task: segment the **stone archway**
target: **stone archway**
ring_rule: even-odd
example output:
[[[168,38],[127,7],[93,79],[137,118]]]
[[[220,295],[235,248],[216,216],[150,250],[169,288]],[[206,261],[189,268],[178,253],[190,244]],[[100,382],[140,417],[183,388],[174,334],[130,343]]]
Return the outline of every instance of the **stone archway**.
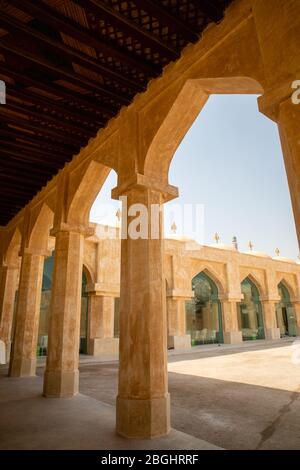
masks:
[[[283,337],[289,336],[293,337],[297,336],[297,325],[295,311],[293,305],[291,301],[293,297],[293,292],[283,279],[278,285],[278,290],[280,297],[280,301],[276,305],[276,313],[277,325],[280,331],[280,336]]]
[[[7,242],[8,244],[3,257],[0,275],[0,338],[3,343],[3,363],[9,362],[11,349],[11,345],[14,334],[15,326],[15,322],[16,304],[18,292],[18,284],[20,265],[20,258],[19,256],[21,244],[21,230],[17,227],[8,238]]]
[[[241,290],[244,298],[238,306],[238,317],[239,329],[242,331],[243,341],[261,339],[265,339],[264,324],[262,306],[260,300],[260,293],[258,288],[250,276],[247,276],[241,283]]]
[[[219,290],[217,284],[209,274],[209,270],[205,270],[198,273],[192,280],[192,290],[194,293],[194,298],[191,300],[186,302],[186,328],[188,335],[190,333],[192,345],[203,344],[223,343],[223,332],[222,309],[219,294]]]
[[[199,114],[204,107],[211,94],[259,94],[263,93],[263,88],[256,80],[249,77],[219,77],[217,78],[210,78],[188,79],[183,86],[158,130],[157,131],[148,149],[144,164],[144,174],[168,184],[168,175],[171,162],[177,148]]]

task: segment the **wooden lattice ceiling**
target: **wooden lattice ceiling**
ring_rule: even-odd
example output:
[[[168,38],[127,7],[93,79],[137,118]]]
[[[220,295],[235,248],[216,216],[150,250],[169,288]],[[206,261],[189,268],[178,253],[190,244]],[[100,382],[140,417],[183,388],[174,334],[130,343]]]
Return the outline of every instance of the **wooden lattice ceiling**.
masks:
[[[5,225],[52,177],[110,118],[117,114],[121,107],[130,103],[137,92],[143,91],[151,78],[158,76],[167,63],[178,58],[183,47],[190,42],[196,42],[208,23],[220,21],[230,0],[18,0],[0,0],[0,80],[6,81],[7,93],[7,104],[0,107],[0,225]]]

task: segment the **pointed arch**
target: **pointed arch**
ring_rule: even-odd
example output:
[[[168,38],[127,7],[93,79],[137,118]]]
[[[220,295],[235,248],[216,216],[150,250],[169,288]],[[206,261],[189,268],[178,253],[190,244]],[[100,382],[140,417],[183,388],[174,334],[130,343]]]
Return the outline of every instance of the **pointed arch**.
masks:
[[[95,283],[95,280],[93,274],[92,274],[93,272],[89,265],[85,262],[84,261],[83,268],[83,274],[85,275],[87,283],[87,286],[91,285]]]
[[[53,212],[47,204],[43,203],[39,208],[37,212],[33,218],[32,216],[31,226],[29,230],[28,239],[28,248],[36,251],[43,252],[47,252],[48,248],[48,243],[50,232],[51,227],[52,229],[54,216]]]
[[[66,217],[66,221],[71,224],[78,224],[87,225],[89,220],[89,214],[93,203],[106,180],[111,170],[111,168],[92,160],[88,164],[85,168],[81,168],[72,174],[70,176],[69,185],[71,189],[74,185],[74,189],[70,193],[68,207]]]
[[[290,300],[292,300],[296,298],[295,289],[291,286],[290,282],[288,282],[283,276],[280,281],[277,283],[278,287],[279,287],[281,283],[287,291],[289,296]]]
[[[250,282],[257,290],[259,298],[260,298],[265,295],[265,290],[261,283],[255,275],[251,272],[249,272],[245,277],[244,275],[242,281],[241,279],[241,284],[247,280],[247,278]]]
[[[19,255],[21,244],[22,237],[20,229],[17,227],[12,233],[12,235],[10,241],[8,242],[8,246],[4,255],[4,262],[8,265],[13,265],[18,263],[19,261]]]
[[[226,290],[223,282],[220,278],[218,273],[211,266],[204,264],[202,264],[200,268],[195,273],[195,270],[193,271],[192,278],[193,279],[199,274],[203,273],[214,282],[218,290],[218,297],[221,298],[225,295]]]
[[[263,94],[263,87],[254,78],[238,76],[240,77],[227,77],[190,79],[186,80],[156,132],[149,146],[144,163],[144,174],[154,177],[168,184],[168,175],[171,162],[176,150],[197,117],[205,105],[211,94]]]

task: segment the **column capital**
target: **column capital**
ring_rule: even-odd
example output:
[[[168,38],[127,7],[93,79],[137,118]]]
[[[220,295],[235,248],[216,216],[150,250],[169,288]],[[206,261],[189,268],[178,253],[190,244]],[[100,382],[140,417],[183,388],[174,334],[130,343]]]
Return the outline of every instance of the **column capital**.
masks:
[[[19,252],[19,256],[21,257],[25,255],[38,255],[46,257],[50,257],[52,253],[51,250],[35,249],[31,247],[25,247]]]
[[[136,173],[133,177],[129,179],[125,182],[112,189],[111,195],[113,199],[119,199],[119,196],[124,195],[134,189],[149,190],[157,191],[163,195],[164,203],[178,197],[178,188],[174,186],[168,184],[154,177],[147,176],[142,174]]]
[[[120,287],[118,284],[98,283],[91,283],[87,285],[87,293],[90,295],[100,296],[113,297],[119,297],[120,295]]]
[[[176,289],[168,289],[166,295],[169,298],[177,299],[188,300],[192,299],[194,297],[194,293],[192,290]]]
[[[0,266],[0,269],[13,270],[15,269],[18,270],[20,266],[17,264],[9,264],[5,262]]]
[[[62,222],[51,229],[50,234],[52,236],[56,236],[58,232],[73,232],[81,234],[86,238],[90,237],[90,236],[94,235],[95,231],[95,227],[77,224],[70,224],[63,222]]]
[[[288,101],[292,102],[292,96],[295,90],[292,86],[293,81],[297,80],[297,77],[294,77],[294,80],[290,78],[290,79],[281,84],[267,90],[258,99],[258,105],[260,112],[268,117],[273,121],[278,122],[280,106],[284,102]],[[298,79],[300,79],[300,70],[298,75]]]

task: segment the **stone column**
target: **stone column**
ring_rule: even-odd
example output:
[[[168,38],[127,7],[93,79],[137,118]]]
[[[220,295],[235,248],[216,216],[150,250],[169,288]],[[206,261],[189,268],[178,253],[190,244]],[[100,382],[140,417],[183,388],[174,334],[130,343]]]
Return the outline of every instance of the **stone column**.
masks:
[[[300,336],[300,302],[298,301],[293,301],[292,304],[293,308],[294,308],[296,324],[296,332],[297,336]]]
[[[226,264],[227,284],[227,288],[226,292],[219,296],[222,304],[223,333],[224,343],[227,344],[235,344],[243,342],[242,331],[239,330],[238,313],[239,304],[243,297],[241,289],[239,266],[237,256],[237,252],[233,252],[233,258]]]
[[[78,370],[79,354],[82,276],[84,236],[81,230],[63,225],[51,232],[56,238],[55,253],[49,326],[48,351],[46,369],[44,379],[44,395],[48,397],[66,397],[75,395],[78,391],[79,374]]]
[[[97,285],[95,285],[89,293],[88,327],[88,354],[96,356],[118,356],[119,350],[119,339],[114,337],[114,321],[115,295],[114,293],[104,292],[101,290],[97,291]]]
[[[186,320],[185,301],[193,298],[193,292],[181,292],[173,290],[167,293],[167,309],[168,331],[168,348],[177,349],[191,349],[191,336],[186,333]]]
[[[265,340],[275,340],[280,339],[280,329],[278,328],[276,314],[276,304],[279,302],[280,298],[277,298],[264,300],[263,298],[261,301],[263,312],[264,319],[265,335]]]
[[[157,218],[159,223],[155,225],[155,218],[151,212],[151,206],[160,207],[165,200],[160,189],[153,189],[143,184],[144,175],[137,175],[137,181],[133,182],[131,186],[122,191],[117,188],[113,191],[113,198],[124,193],[127,197],[127,205],[129,212],[134,204],[138,204],[137,211],[144,212],[144,208],[149,212],[149,223],[145,230],[143,222],[141,227],[142,231],[141,238],[133,238],[127,235],[131,228],[128,224],[133,222],[129,216],[123,200],[122,223],[121,259],[121,283],[120,342],[119,381],[117,401],[117,433],[125,437],[138,438],[149,438],[165,435],[170,431],[170,402],[168,390],[167,363],[167,329],[164,268],[163,263],[164,254],[163,239],[163,224],[161,212]]]
[[[278,123],[283,153],[288,180],[290,192],[298,238],[300,244],[300,124],[300,104],[294,105],[290,99],[280,104],[279,110]],[[300,79],[300,71],[299,73],[299,81]]]
[[[38,332],[40,309],[42,282],[45,253],[35,253],[31,250],[26,248],[23,252],[21,265],[19,287],[15,325],[15,329],[9,371],[9,375],[12,377],[34,376],[36,371],[36,353]]]
[[[235,299],[228,297],[221,301],[222,310],[223,328],[223,336],[225,344],[237,344],[243,342],[242,333],[239,329],[238,320],[238,304],[241,300],[241,298]]]
[[[259,98],[259,107],[263,113],[278,123],[282,145],[285,163],[299,242],[300,242],[300,115],[300,105],[292,101],[292,94],[297,91],[291,86],[294,82],[300,80],[300,52],[299,41],[300,19],[300,0],[291,0],[285,1],[273,0],[271,9],[268,2],[259,0],[252,0],[252,9],[264,66],[266,82],[264,86],[264,95]]]
[[[0,330],[0,339],[4,342],[5,346],[5,352],[6,356],[5,361],[9,362],[10,357],[12,334],[12,329],[14,312],[15,302],[15,297],[17,289],[18,276],[19,270],[19,266],[2,266],[1,273],[0,296],[0,309],[1,313]]]

